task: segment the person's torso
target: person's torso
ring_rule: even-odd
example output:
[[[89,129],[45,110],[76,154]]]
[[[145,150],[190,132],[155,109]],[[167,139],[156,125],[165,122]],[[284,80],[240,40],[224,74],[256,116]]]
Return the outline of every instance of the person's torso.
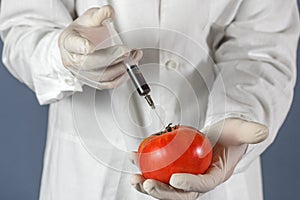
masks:
[[[82,14],[89,8],[107,4],[112,5],[115,10],[114,23],[124,43],[132,48],[140,48],[145,52],[140,67],[151,88],[151,94],[157,106],[157,109],[166,126],[168,123],[189,125],[201,129],[204,125],[210,89],[215,78],[215,66],[212,58],[214,46],[226,26],[232,20],[241,0],[191,0],[187,2],[180,0],[155,0],[151,1],[133,0],[113,0],[109,1],[83,0],[62,0],[68,10],[73,16]],[[85,86],[83,93],[78,93],[51,106],[50,112],[48,137],[46,153],[48,157],[63,157],[70,160],[69,166],[57,166],[57,172],[62,168],[70,168],[77,163],[85,162],[90,164],[76,164],[79,171],[91,169],[95,172],[95,177],[101,176],[101,180],[90,178],[90,184],[99,186],[99,199],[128,199],[137,198],[136,192],[130,189],[130,185],[126,183],[126,172],[138,171],[126,161],[126,151],[135,151],[142,139],[155,132],[161,131],[163,127],[143,97],[138,96],[133,85],[130,81],[113,90],[99,91]],[[62,150],[69,144],[52,138],[53,136],[62,140],[71,140],[70,146],[76,146],[87,153],[83,157],[82,153]],[[89,178],[84,178],[87,172],[81,174],[74,171],[79,177],[89,182]],[[53,154],[53,148],[61,148],[62,153]],[[225,188],[218,188],[220,194],[224,194]],[[92,169],[93,164],[98,169]],[[118,172],[123,170],[123,175]],[[106,173],[112,175],[100,175]],[[84,169],[85,165],[90,166]]]

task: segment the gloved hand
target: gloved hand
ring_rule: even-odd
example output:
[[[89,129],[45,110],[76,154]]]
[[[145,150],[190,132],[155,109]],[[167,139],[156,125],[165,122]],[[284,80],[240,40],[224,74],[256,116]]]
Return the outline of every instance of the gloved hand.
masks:
[[[124,58],[130,55],[137,61],[141,59],[143,54],[141,50],[132,50],[125,46],[120,44],[114,45],[110,42],[110,34],[106,26],[102,24],[105,19],[112,19],[114,15],[113,7],[109,6],[104,6],[100,8],[92,8],[88,10],[74,21],[60,34],[58,42],[59,47],[63,64],[63,65],[78,77],[78,79],[83,79],[85,83],[86,83],[94,87],[93,81],[97,83],[97,89],[111,89],[116,87],[128,79],[125,67],[122,62]]]
[[[159,199],[168,200],[177,200],[175,199],[185,200],[196,199],[203,194],[213,189],[227,180],[233,173],[236,166],[246,151],[248,144],[260,142],[266,138],[268,134],[268,129],[263,125],[238,119],[227,119],[224,121],[216,124],[209,129],[203,129],[206,130],[215,131],[221,129],[221,136],[219,142],[214,146],[212,164],[205,174],[201,175],[186,174],[184,173],[173,174],[168,185],[158,181],[150,179],[147,180],[140,175],[133,175],[130,180],[133,187],[139,191]],[[137,163],[135,159],[132,159],[133,163]]]

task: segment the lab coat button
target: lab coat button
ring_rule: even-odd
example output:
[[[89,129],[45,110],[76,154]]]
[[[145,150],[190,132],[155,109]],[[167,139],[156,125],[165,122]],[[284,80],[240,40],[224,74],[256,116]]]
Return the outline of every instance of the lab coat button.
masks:
[[[172,70],[173,69],[174,70],[178,69],[179,65],[179,63],[173,60],[168,60],[165,64],[166,68]]]
[[[70,86],[73,86],[74,84],[74,80],[70,78],[66,78],[65,81],[66,84]]]

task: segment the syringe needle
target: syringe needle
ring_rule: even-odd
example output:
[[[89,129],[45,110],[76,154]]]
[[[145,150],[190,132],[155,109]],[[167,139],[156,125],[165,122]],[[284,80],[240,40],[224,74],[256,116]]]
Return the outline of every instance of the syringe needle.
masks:
[[[149,105],[152,109],[155,109],[155,105],[150,95],[148,93],[145,97],[146,100]]]
[[[152,109],[155,113],[160,122],[163,128],[164,126],[165,128],[165,125],[161,117],[157,111],[157,109]]]
[[[161,117],[157,111],[156,107],[155,106],[154,102],[149,94],[145,96],[145,98],[149,105],[155,113],[160,122],[163,127],[165,127],[165,125]]]

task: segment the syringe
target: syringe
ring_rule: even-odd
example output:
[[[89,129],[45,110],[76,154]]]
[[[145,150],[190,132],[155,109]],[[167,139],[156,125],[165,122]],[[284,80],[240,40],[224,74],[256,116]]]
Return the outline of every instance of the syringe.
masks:
[[[152,109],[155,109],[155,105],[154,102],[149,94],[151,90],[139,68],[138,65],[131,56],[128,56],[124,61],[124,63],[127,69],[127,71],[139,94],[140,96],[144,96],[147,102]]]
[[[149,94],[151,90],[140,70],[137,63],[132,57],[132,55],[129,55],[124,61],[124,65],[126,66],[127,70],[128,73],[138,92],[140,96],[144,96],[147,102],[152,109],[155,109],[155,105],[154,102]],[[114,27],[111,19],[110,18],[103,21],[102,24],[106,26],[112,38],[114,44],[123,44],[122,40],[121,39],[116,31]]]

